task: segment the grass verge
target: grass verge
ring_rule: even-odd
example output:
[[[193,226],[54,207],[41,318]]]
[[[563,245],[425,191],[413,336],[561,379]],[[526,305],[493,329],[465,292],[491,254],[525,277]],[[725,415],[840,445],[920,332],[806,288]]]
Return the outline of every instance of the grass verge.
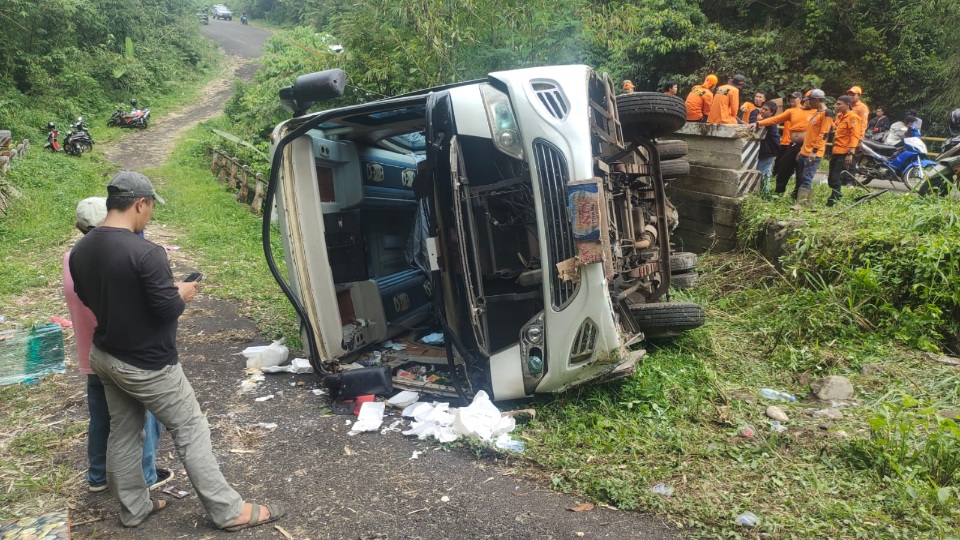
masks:
[[[952,418],[960,409],[957,368],[930,360],[929,351],[947,343],[956,322],[950,302],[956,297],[955,260],[957,202],[893,196],[857,210],[810,213],[790,225],[793,237],[780,272],[753,252],[703,256],[699,287],[676,296],[705,305],[709,323],[677,340],[646,344],[649,352],[633,378],[537,400],[538,417],[522,430],[527,442],[526,458],[548,472],[556,489],[583,491],[597,500],[628,510],[656,510],[693,534],[716,537],[837,538],[954,538],[957,530],[958,431]],[[284,336],[296,341],[296,318],[264,265],[260,237],[261,221],[209,176],[205,133],[202,126],[190,133],[166,166],[149,172],[170,204],[158,208],[151,226],[176,230],[179,245],[205,274],[205,293],[240,302],[269,338]],[[69,243],[74,201],[101,190],[107,166],[93,161],[60,161],[74,179],[64,186],[49,172],[51,156],[34,154],[19,163],[16,173],[25,193],[24,207],[0,225],[0,246],[5,252],[0,300],[22,319],[47,317],[35,299],[55,300],[60,255]],[[72,480],[62,461],[29,463],[23,452],[54,451],[51,441],[78,434],[76,425],[48,426],[19,418],[50,413],[29,408],[6,408],[0,420],[22,426],[16,436],[3,439],[2,468],[9,498],[1,501],[9,516]],[[826,406],[806,400],[784,407],[790,418],[785,434],[772,431],[757,390],[768,386],[806,397],[811,379],[830,374],[849,376],[856,389],[856,403],[838,409],[843,416],[829,421],[810,414]],[[793,220],[784,202],[747,204],[743,237],[754,238],[769,222]],[[735,517],[744,510],[758,514],[761,523],[751,530],[736,525]],[[5,404],[25,401],[17,386],[0,392]],[[36,387],[37,394],[57,391],[58,377],[51,377]],[[650,488],[661,482],[675,489],[671,496],[656,495]],[[26,465],[37,466],[14,482],[7,478]],[[747,424],[755,429],[754,437],[741,436]],[[43,479],[26,485],[24,477]]]

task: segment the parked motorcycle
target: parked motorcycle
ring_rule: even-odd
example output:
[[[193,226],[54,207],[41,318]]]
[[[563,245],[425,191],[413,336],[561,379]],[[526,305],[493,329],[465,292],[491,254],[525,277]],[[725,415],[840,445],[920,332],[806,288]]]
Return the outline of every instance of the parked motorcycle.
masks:
[[[957,181],[960,176],[960,136],[956,136],[943,143],[943,152],[935,158],[936,165],[926,169],[926,181],[917,192],[921,195],[926,195],[932,192],[945,197],[952,188],[957,188]]]
[[[118,107],[108,121],[106,126],[118,126],[124,128],[147,128],[149,123],[150,115],[150,108],[141,110],[137,108],[137,99],[131,99],[132,109],[130,113],[124,113],[122,109]]]
[[[58,131],[56,130],[55,123],[49,121],[48,126],[48,134],[47,141],[44,145],[44,149],[48,149],[52,152],[56,152],[61,151],[61,147],[58,141]]]
[[[927,156],[927,148],[924,142],[918,137],[905,137],[902,145],[891,146],[866,139],[862,141],[853,175],[855,180],[864,188],[872,180],[877,179],[903,183],[911,192],[925,182],[925,168],[937,165],[936,161],[930,160]]]
[[[83,117],[78,117],[76,123],[71,126],[71,130],[66,134],[63,147],[64,150],[67,154],[79,157],[82,153],[91,151],[94,143],[91,138],[87,129],[83,122]]]

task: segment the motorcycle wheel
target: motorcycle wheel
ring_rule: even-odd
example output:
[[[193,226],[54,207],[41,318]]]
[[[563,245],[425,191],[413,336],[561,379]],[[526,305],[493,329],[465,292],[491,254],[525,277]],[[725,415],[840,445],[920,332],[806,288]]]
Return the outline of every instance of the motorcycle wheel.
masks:
[[[64,150],[68,155],[78,157],[81,155],[81,151],[76,145],[72,144],[68,144],[64,146]]]
[[[91,142],[84,141],[79,143],[78,144],[80,153],[91,152],[93,147],[93,143]]]
[[[919,187],[926,183],[926,176],[924,167],[914,166],[905,171],[901,178],[902,182],[909,192],[913,192]]]
[[[873,178],[872,171],[869,158],[865,156],[861,156],[858,160],[850,175],[858,186],[866,190],[870,190],[869,184]]]
[[[925,177],[916,192],[921,196],[926,196],[932,194],[943,196],[947,196],[954,181],[952,169],[943,167],[938,165],[925,167],[924,174]]]
[[[108,120],[107,125],[109,127],[115,127],[117,124],[116,120],[112,118]]]

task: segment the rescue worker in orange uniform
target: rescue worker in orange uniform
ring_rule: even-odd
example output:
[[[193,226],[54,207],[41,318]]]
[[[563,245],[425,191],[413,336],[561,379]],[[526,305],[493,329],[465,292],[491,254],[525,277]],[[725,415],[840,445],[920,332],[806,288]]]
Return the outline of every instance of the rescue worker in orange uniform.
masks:
[[[745,76],[738,74],[729,80],[727,84],[720,86],[715,93],[713,103],[707,119],[707,123],[724,124],[739,124],[737,113],[740,107],[739,98],[739,91],[745,81]]]
[[[835,131],[833,147],[829,165],[828,184],[832,190],[827,202],[828,207],[833,206],[841,196],[841,188],[844,178],[844,172],[848,172],[853,164],[854,153],[861,140],[862,120],[859,115],[851,110],[852,100],[850,96],[845,95],[837,98],[836,107]]]
[[[789,148],[791,143],[790,138],[790,120],[788,119],[782,122],[783,127],[781,131],[780,148],[773,166],[773,174],[775,178],[780,168],[782,158]],[[788,97],[789,108],[800,108],[802,96],[801,92],[793,92]],[[789,109],[785,105],[784,110]],[[775,112],[774,114],[779,114]]]
[[[860,125],[861,127],[861,131],[859,135],[859,139],[862,140],[869,122],[870,110],[868,106],[863,102],[861,101],[862,89],[858,86],[853,86],[845,93],[852,99],[851,111],[859,115],[861,119]]]
[[[751,125],[752,127],[779,124],[784,126],[785,135],[781,140],[782,145],[785,139],[788,143],[787,148],[783,148],[780,156],[779,167],[774,171],[776,175],[775,194],[784,194],[791,176],[796,175],[795,187],[792,192],[792,197],[796,200],[799,189],[802,171],[797,162],[797,157],[802,147],[804,135],[809,124],[809,120],[813,113],[810,109],[808,96],[799,98],[799,93],[791,94],[791,102],[797,105],[769,118],[763,119]]]
[[[717,84],[718,78],[713,74],[708,74],[701,85],[695,85],[686,98],[685,102],[687,114],[687,121],[692,122],[705,122],[710,112],[713,100],[712,88]]]
[[[813,89],[809,95],[809,107],[815,113],[811,117],[804,137],[804,141],[797,159],[802,166],[802,176],[795,209],[809,207],[812,201],[812,181],[825,151],[826,141],[826,135],[832,130],[835,113],[825,107],[825,93],[819,89]]]
[[[743,104],[740,108],[741,118],[742,122],[747,124],[756,122],[759,115],[759,110],[766,101],[766,96],[765,92],[758,90],[756,92],[752,102],[746,101]]]
[[[635,89],[635,87],[631,80],[624,80],[622,84],[622,87],[623,93],[633,93]]]

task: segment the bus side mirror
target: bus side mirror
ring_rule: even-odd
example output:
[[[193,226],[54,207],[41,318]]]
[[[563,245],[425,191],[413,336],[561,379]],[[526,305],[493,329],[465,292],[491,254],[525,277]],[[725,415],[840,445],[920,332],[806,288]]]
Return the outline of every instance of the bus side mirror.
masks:
[[[345,85],[346,73],[340,69],[332,69],[300,76],[296,80],[294,85],[279,89],[279,95],[282,105],[296,116],[303,116],[309,108],[318,102],[334,99],[343,95]]]

